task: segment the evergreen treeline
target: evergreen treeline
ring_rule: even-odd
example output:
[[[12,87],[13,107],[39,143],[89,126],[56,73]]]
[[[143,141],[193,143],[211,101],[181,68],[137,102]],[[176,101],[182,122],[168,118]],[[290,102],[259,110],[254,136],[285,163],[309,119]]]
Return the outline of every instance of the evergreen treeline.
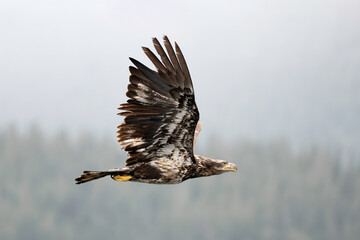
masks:
[[[208,156],[226,159],[236,163],[239,169],[237,173],[186,181],[178,185],[153,185],[134,183],[118,183],[108,178],[81,185],[75,185],[74,180],[83,170],[115,168],[123,166],[126,155],[119,148],[114,139],[96,140],[90,135],[84,134],[75,140],[62,133],[52,137],[46,136],[38,129],[34,128],[25,134],[19,134],[13,127],[0,131],[0,239],[47,239],[148,239],[235,239],[302,240],[315,239],[319,240],[360,239],[360,168],[357,162],[339,160],[339,153],[316,147],[295,152],[283,142],[278,142],[261,145],[242,141],[230,145],[212,140],[202,152]]]

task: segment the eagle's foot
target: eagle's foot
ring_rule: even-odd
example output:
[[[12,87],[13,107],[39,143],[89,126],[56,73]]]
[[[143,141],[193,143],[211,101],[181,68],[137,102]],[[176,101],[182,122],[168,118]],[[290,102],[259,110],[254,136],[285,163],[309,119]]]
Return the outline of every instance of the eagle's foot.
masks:
[[[133,177],[129,175],[115,175],[111,177],[113,178],[112,179],[116,180],[114,181],[124,182],[129,180]]]

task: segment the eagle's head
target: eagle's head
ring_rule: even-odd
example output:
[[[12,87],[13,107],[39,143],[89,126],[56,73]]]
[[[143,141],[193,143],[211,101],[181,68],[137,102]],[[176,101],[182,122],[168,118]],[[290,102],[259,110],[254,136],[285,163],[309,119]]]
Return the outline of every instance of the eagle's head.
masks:
[[[214,175],[218,175],[227,172],[236,172],[237,168],[235,164],[228,162],[224,160],[219,160],[207,158],[202,156],[196,155],[195,157],[197,164],[196,175],[195,177],[209,176]]]

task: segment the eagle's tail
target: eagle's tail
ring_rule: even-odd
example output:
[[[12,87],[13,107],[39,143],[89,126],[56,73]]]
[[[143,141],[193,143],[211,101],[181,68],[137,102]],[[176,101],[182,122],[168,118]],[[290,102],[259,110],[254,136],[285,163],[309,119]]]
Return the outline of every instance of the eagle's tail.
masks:
[[[124,169],[120,169],[122,168],[118,169],[113,169],[105,171],[83,171],[83,174],[79,177],[75,179],[75,183],[78,184],[80,184],[94,180],[110,175],[114,176],[115,175],[123,175],[127,173],[128,172]]]

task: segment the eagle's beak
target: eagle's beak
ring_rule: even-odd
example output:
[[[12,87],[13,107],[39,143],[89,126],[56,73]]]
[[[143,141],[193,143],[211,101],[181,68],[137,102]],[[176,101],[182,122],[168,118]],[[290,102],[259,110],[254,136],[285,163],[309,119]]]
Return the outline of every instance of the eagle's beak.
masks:
[[[222,170],[227,171],[231,171],[236,172],[237,170],[237,169],[236,165],[232,163],[229,163],[225,165]]]

